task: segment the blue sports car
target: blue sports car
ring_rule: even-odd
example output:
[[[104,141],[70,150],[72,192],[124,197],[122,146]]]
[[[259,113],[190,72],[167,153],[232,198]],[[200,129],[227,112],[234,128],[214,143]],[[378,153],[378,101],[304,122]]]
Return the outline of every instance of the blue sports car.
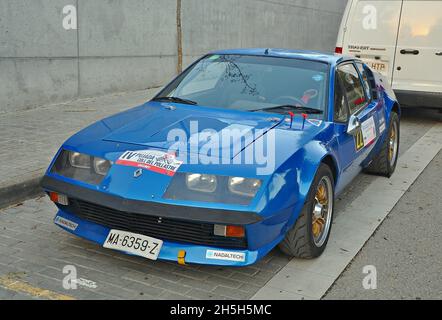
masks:
[[[42,186],[58,209],[54,222],[67,231],[105,247],[154,260],[161,259],[186,263],[237,266],[254,264],[276,246],[289,256],[311,258],[319,256],[325,249],[330,233],[334,210],[334,199],[362,170],[388,177],[394,172],[398,156],[400,107],[386,79],[357,59],[334,54],[277,49],[239,49],[213,52],[196,61],[166,86],[149,102],[94,123],[68,139],[59,149],[41,182]]]

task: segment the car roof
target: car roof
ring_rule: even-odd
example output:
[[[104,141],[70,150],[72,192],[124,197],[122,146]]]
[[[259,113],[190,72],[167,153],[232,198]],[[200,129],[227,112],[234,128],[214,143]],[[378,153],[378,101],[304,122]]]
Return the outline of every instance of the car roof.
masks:
[[[331,52],[312,51],[300,50],[289,49],[275,48],[245,48],[241,49],[234,49],[220,50],[209,52],[212,54],[225,54],[242,55],[265,56],[287,58],[300,59],[323,62],[328,64],[333,65],[337,64],[343,61],[351,60],[355,60],[354,57],[331,53]]]

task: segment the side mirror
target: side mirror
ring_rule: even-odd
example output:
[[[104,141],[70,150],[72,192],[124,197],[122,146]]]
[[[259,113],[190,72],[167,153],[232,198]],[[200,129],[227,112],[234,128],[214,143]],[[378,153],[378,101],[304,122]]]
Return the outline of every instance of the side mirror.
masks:
[[[357,116],[353,115],[351,115],[348,124],[347,129],[347,133],[351,135],[356,135],[361,126],[361,123]]]

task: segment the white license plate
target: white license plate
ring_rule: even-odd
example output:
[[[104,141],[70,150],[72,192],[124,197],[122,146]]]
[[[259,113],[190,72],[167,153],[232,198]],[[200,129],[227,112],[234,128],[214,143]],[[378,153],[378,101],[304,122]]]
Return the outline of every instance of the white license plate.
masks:
[[[144,257],[153,260],[157,260],[159,254],[164,241],[143,235],[138,234],[124,231],[111,229],[102,247],[118,250],[124,251],[135,255]]]

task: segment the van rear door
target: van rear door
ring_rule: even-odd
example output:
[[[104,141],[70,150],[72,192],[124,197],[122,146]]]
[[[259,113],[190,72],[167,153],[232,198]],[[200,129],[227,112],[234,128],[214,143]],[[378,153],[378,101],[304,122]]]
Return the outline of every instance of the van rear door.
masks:
[[[379,71],[391,81],[393,69],[398,29],[402,4],[402,0],[391,0],[389,1],[354,1],[352,2],[346,28],[344,30],[344,42],[343,53],[358,57],[374,70]]]
[[[442,93],[442,1],[417,1],[405,0],[403,4],[393,76],[393,89],[409,91],[420,91]]]

